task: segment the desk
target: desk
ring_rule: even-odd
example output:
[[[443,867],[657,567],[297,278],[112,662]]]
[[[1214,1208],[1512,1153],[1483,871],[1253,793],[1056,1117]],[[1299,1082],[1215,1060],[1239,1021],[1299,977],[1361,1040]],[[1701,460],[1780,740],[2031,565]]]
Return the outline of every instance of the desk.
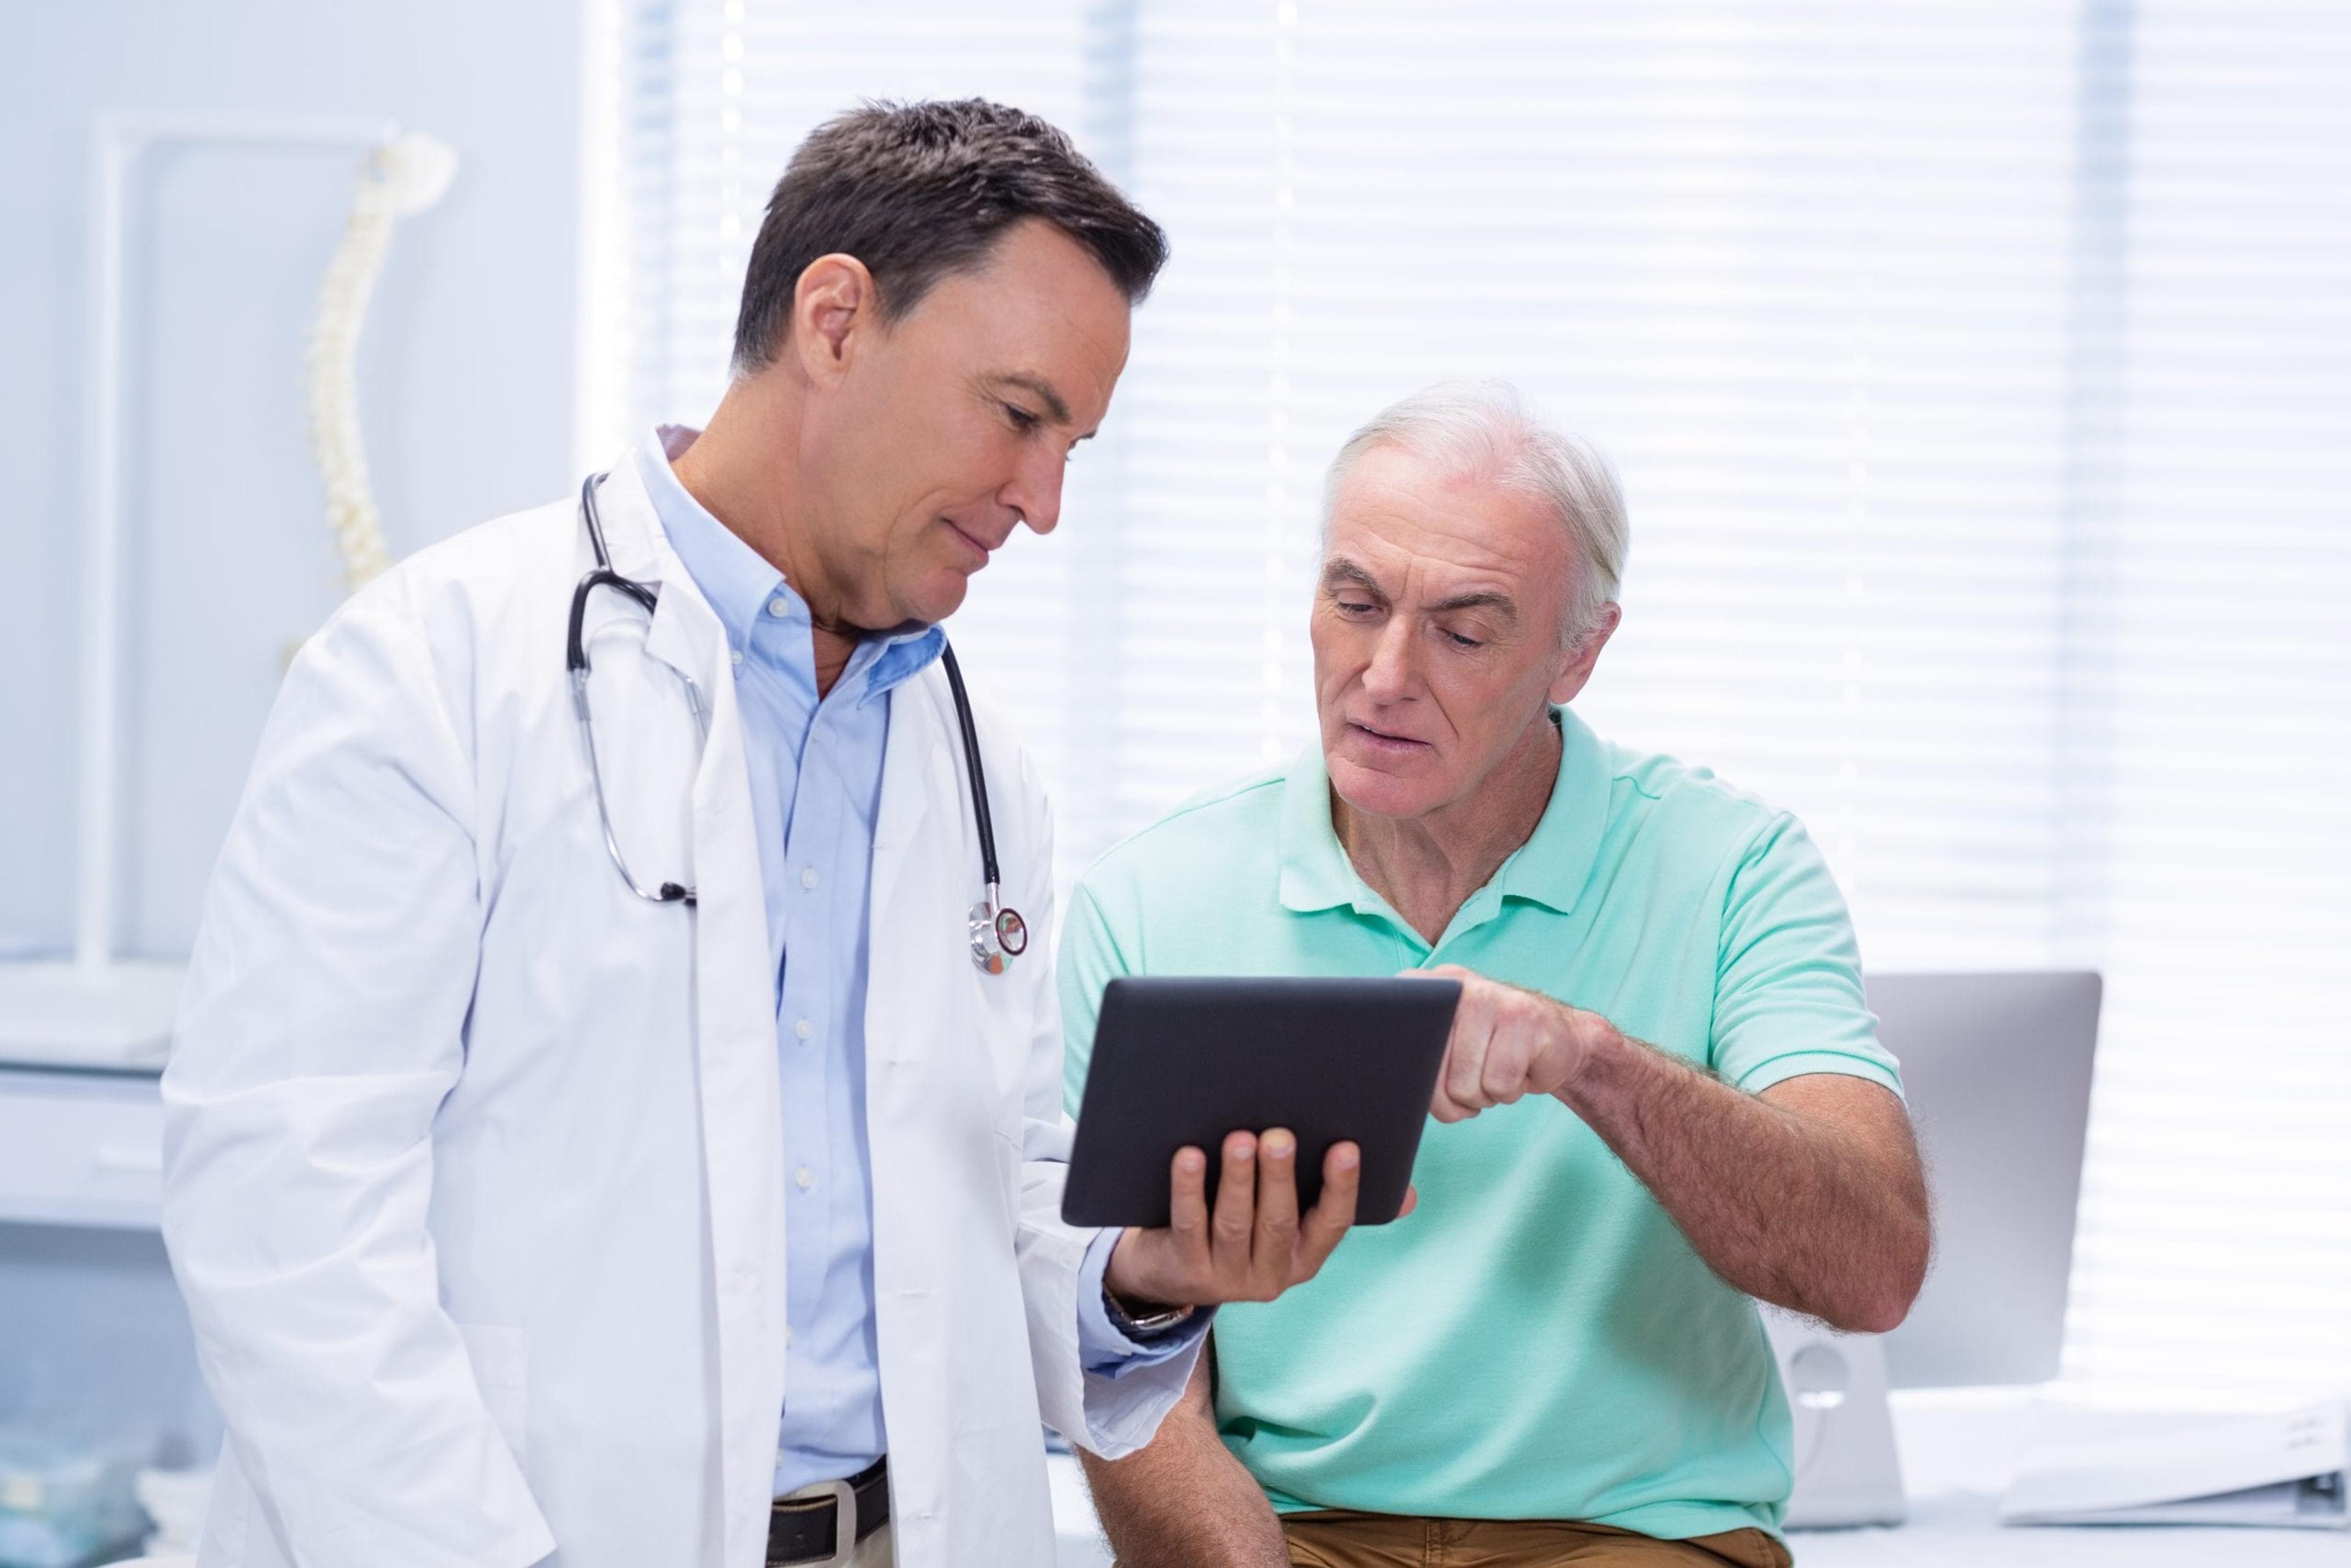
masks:
[[[1988,1563],[2022,1568],[2351,1568],[2351,1535],[2338,1531],[2071,1527],[2008,1528],[1998,1524],[1995,1494],[1946,1491],[1911,1499],[1911,1519],[1902,1527],[1792,1532],[1791,1540],[1800,1568],[1977,1568]]]
[[[2009,1484],[2031,1420],[2031,1391],[1989,1390],[1896,1391],[1890,1401],[1909,1501],[1909,1518],[1903,1527],[1795,1532],[1790,1539],[1802,1568],[1938,1568],[1991,1562],[2023,1568],[2072,1568],[2128,1563],[2133,1568],[2351,1568],[2351,1533],[2340,1531],[2208,1529],[2150,1527],[2003,1527],[1997,1520],[1997,1499]]]
[[[1896,1392],[1893,1399],[1896,1430],[1909,1494],[1909,1519],[1903,1527],[1796,1531],[1789,1538],[1801,1568],[2351,1568],[2351,1531],[2066,1527],[2009,1528],[1998,1523],[1995,1501],[2008,1481],[2028,1413],[2030,1396],[2019,1391]],[[1059,1546],[1056,1568],[1106,1568],[1110,1562],[1074,1458],[1057,1454],[1050,1459]]]

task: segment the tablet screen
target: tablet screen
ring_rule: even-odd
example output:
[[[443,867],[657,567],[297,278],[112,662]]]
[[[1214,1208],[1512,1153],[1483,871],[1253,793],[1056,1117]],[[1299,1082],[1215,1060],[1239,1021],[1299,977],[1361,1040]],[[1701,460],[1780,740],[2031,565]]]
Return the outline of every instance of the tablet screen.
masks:
[[[1208,1197],[1213,1206],[1222,1142],[1230,1132],[1287,1128],[1297,1136],[1301,1212],[1319,1197],[1323,1156],[1333,1143],[1353,1139],[1363,1159],[1356,1223],[1379,1224],[1394,1219],[1403,1204],[1461,988],[1458,981],[1430,976],[1372,978],[1122,977],[1105,988],[1063,1197],[1062,1218],[1074,1225],[1164,1227],[1169,1220],[1171,1162],[1186,1145],[1208,1153]]]

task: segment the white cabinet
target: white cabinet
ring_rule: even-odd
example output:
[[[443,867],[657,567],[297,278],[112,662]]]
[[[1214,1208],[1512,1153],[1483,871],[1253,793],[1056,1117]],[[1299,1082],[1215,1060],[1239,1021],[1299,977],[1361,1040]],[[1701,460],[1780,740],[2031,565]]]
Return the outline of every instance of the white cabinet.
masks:
[[[157,1080],[152,1074],[0,1069],[0,1220],[148,1230],[156,1225],[161,1186],[162,1118]]]
[[[157,1076],[152,1072],[96,1071],[0,1062],[0,1422],[48,1431],[70,1444],[97,1439],[134,1444],[147,1461],[171,1467],[208,1465],[218,1450],[221,1426],[198,1375],[191,1327],[158,1232],[162,1116]]]

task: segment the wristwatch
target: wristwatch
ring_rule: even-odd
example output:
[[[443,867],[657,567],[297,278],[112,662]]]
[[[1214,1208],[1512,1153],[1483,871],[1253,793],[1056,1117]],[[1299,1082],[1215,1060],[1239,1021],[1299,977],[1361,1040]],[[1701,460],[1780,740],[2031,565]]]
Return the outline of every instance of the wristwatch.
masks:
[[[1105,1281],[1102,1288],[1102,1298],[1107,1316],[1113,1327],[1129,1339],[1142,1339],[1163,1333],[1183,1323],[1194,1314],[1196,1308],[1191,1305],[1165,1307],[1139,1317],[1132,1314]]]

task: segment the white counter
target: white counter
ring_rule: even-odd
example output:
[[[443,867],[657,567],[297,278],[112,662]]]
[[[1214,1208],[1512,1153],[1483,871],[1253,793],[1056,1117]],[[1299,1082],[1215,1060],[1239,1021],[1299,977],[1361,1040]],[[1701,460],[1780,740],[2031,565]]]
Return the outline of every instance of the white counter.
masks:
[[[2024,1397],[2004,1392],[1896,1393],[1894,1414],[1909,1499],[1909,1520],[1902,1527],[1792,1532],[1791,1542],[1800,1568],[2351,1568],[2351,1532],[2336,1531],[2071,1527],[2004,1528],[1997,1521],[1996,1500],[2007,1483],[2028,1410]],[[1058,1568],[1102,1568],[1111,1563],[1074,1458],[1058,1455],[1050,1459],[1059,1543]]]

